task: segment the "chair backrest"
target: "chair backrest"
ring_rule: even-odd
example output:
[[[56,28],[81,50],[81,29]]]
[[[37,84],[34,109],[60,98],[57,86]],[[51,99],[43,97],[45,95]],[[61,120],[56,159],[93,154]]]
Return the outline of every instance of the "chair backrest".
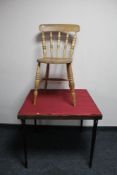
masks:
[[[68,45],[69,42],[70,44],[68,58],[72,58],[75,45],[77,36],[77,32],[81,31],[80,30],[80,26],[79,25],[65,24],[43,24],[39,26],[39,29],[41,33],[43,54],[43,57],[48,57],[47,50],[46,34],[48,34],[49,38],[49,44],[50,56],[53,57],[59,57],[60,48],[61,44],[61,42],[63,42],[62,57],[62,58],[66,58],[66,54]],[[56,48],[55,46],[56,52],[56,56],[52,56],[54,55],[54,48],[55,42],[54,44],[55,39],[56,37]]]

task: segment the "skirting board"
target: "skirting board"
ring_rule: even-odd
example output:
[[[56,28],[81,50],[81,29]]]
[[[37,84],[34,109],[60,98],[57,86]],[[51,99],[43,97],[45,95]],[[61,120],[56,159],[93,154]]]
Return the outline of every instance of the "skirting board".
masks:
[[[72,128],[76,127],[80,128],[80,126],[74,126],[60,125],[37,125],[38,129],[39,128],[47,127],[46,128],[54,127],[59,128],[57,127],[61,128],[59,127],[63,128],[67,127]],[[2,127],[7,128],[20,128],[21,126],[21,124],[8,124],[4,123],[6,124],[0,124],[0,128],[4,128]],[[98,126],[98,130],[117,130],[117,126]],[[84,130],[92,128],[92,126],[83,126],[83,129],[86,129]],[[27,123],[27,127],[31,128],[35,126],[31,124],[28,125]]]

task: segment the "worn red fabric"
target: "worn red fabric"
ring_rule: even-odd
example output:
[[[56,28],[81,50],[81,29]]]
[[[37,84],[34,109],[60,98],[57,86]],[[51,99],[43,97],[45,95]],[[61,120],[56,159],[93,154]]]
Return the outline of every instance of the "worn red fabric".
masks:
[[[58,89],[60,90],[39,90],[39,94],[37,98],[37,102],[36,105],[33,105],[33,90],[30,91],[23,104],[18,114],[18,118],[23,118],[24,116],[30,118],[33,116],[46,116],[44,115],[52,116],[50,115],[56,116],[60,116],[58,117],[65,116],[76,116],[76,120],[77,118],[77,116],[85,117],[85,118],[98,116],[100,119],[102,116],[102,115],[100,111],[89,94],[87,90],[83,89],[79,89],[75,90],[76,94],[77,104],[75,107],[72,105],[72,100],[70,92],[70,90],[62,90]]]

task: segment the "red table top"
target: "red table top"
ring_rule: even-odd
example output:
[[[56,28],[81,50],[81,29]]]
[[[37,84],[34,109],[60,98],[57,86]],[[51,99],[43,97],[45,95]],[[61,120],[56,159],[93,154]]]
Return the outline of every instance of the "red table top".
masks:
[[[21,119],[30,119],[34,118],[45,119],[100,119],[102,118],[102,114],[89,94],[87,90],[83,89],[77,89],[75,90],[76,94],[77,105],[74,107],[72,104],[72,100],[70,92],[70,90],[65,90],[67,89],[61,90],[62,89],[56,90],[49,89],[47,90],[39,90],[39,94],[37,98],[37,102],[36,105],[33,105],[33,90],[30,91],[23,104],[19,112],[18,113],[18,118]]]

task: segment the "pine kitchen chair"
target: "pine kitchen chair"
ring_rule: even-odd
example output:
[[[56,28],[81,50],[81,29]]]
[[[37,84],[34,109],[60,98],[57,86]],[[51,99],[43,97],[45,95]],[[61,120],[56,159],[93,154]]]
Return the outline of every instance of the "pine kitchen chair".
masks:
[[[41,33],[42,43],[43,56],[37,60],[37,65],[35,81],[34,93],[34,97],[33,102],[35,106],[38,94],[38,90],[40,82],[40,64],[43,63],[47,64],[46,68],[45,79],[45,89],[47,88],[47,84],[49,79],[49,68],[50,64],[66,64],[68,80],[72,99],[72,102],[75,107],[76,103],[76,100],[74,86],[74,82],[72,68],[71,64],[73,59],[72,60],[75,45],[77,36],[77,32],[81,31],[80,30],[80,26],[79,25],[67,24],[43,24],[39,26],[39,29]],[[49,42],[49,46],[47,44],[47,38],[46,34],[48,34]],[[48,48],[46,47],[49,47],[49,53],[48,52]],[[61,54],[62,56],[59,55]],[[62,79],[57,79],[60,80]]]

